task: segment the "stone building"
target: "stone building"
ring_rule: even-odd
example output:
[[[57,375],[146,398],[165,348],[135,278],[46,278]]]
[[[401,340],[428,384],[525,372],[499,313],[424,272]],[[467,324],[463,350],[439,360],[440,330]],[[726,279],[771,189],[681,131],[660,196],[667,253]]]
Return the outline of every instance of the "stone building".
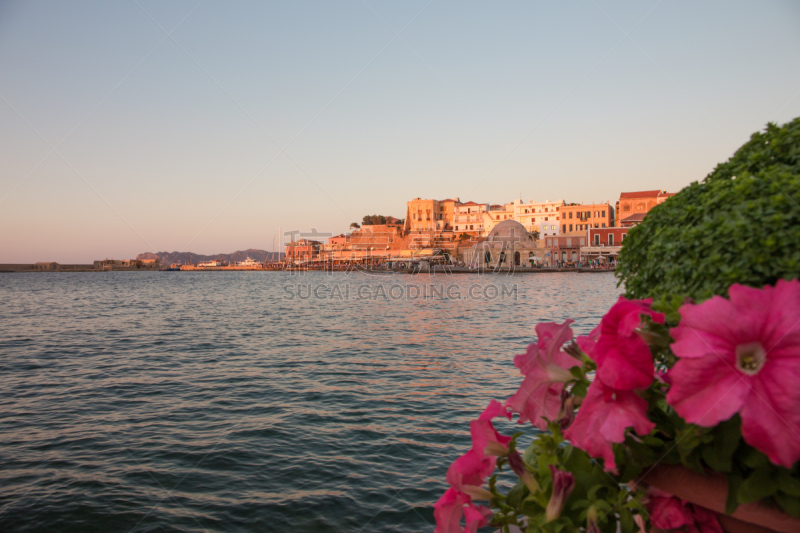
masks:
[[[459,260],[469,265],[476,265],[481,268],[501,268],[528,267],[542,264],[545,259],[545,250],[540,246],[541,241],[534,240],[532,236],[523,225],[516,221],[509,219],[496,224],[487,237],[468,248],[459,248]]]

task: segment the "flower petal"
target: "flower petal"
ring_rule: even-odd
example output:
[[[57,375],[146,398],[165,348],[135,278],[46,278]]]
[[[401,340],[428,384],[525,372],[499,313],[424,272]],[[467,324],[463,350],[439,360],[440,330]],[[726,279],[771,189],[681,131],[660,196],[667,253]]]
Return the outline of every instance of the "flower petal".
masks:
[[[721,358],[711,354],[697,359],[680,359],[667,374],[671,386],[666,397],[668,403],[673,406],[678,414],[689,422],[706,427],[710,427],[730,418],[740,410],[750,392],[749,379],[734,368],[735,360],[730,357]]]
[[[767,455],[773,463],[791,468],[800,457],[800,415],[797,408],[800,403],[800,365],[796,359],[770,359],[752,381],[752,390],[741,411],[742,425],[742,434],[745,441]]]

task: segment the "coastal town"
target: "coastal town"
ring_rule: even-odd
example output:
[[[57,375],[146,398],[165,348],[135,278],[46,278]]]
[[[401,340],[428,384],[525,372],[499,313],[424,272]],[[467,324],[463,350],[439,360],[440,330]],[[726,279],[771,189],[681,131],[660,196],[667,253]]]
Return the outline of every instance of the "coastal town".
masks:
[[[88,264],[65,265],[50,261],[31,264],[0,265],[0,271],[145,271],[332,269],[366,268],[372,270],[414,270],[439,266],[464,270],[509,269],[522,270],[592,268],[614,268],[628,230],[642,221],[649,211],[675,194],[662,190],[622,192],[617,201],[587,204],[570,203],[563,200],[536,202],[517,199],[505,204],[496,204],[462,201],[458,197],[441,200],[416,198],[407,202],[405,218],[377,215],[364,216],[361,223],[353,222],[348,232],[336,235],[296,230],[283,232],[285,252],[269,254],[263,261],[249,257],[234,261],[222,257],[166,263],[157,254],[145,253],[128,260],[104,259]]]

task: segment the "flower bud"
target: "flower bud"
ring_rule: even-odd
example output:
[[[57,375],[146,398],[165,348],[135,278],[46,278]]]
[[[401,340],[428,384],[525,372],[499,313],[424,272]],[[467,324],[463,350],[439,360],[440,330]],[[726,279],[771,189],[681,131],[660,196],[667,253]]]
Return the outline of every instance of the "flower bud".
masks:
[[[539,485],[527,469],[523,460],[519,453],[516,451],[508,456],[509,466],[515,473],[525,484],[531,493],[536,494],[540,489]]]
[[[587,514],[587,518],[586,533],[601,533],[598,524],[598,515],[596,507],[593,505],[589,507]]]
[[[575,484],[574,475],[570,472],[562,471],[551,464],[550,467],[553,486],[552,494],[545,511],[546,523],[559,518],[568,497],[574,488]]]
[[[557,422],[561,430],[563,431],[570,426],[575,417],[574,402],[574,396],[570,396],[562,401],[562,406]]]

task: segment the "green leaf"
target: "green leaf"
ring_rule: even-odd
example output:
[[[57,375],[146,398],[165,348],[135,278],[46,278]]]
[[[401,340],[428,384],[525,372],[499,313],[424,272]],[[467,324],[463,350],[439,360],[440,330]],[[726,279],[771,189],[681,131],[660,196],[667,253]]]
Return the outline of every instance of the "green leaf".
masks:
[[[523,500],[529,491],[523,481],[519,481],[514,487],[512,487],[509,491],[506,497],[507,504],[515,508],[519,508],[521,505]]]
[[[778,485],[781,491],[791,496],[800,497],[800,480],[792,476],[788,470],[781,468],[778,473],[777,480]]]
[[[770,464],[770,462],[766,455],[753,448],[749,448],[745,453],[742,459],[743,463],[750,468],[754,469],[758,469],[766,466]]]
[[[525,515],[532,518],[539,516],[544,514],[545,507],[541,505],[532,498],[526,498],[523,502],[520,508],[521,512]]]
[[[746,479],[742,483],[739,487],[738,492],[738,499],[740,503],[749,503],[759,501],[772,495],[778,490],[778,485],[775,479],[771,475],[771,469],[767,466],[756,470]]]
[[[587,382],[582,381],[577,383],[572,387],[571,391],[573,395],[578,397],[585,398],[586,394],[587,394],[588,384]]]
[[[579,366],[574,366],[569,369],[569,370],[572,376],[579,380],[583,380],[584,378],[584,374],[583,369]]]
[[[779,492],[775,497],[775,499],[779,506],[788,514],[796,518],[800,517],[800,498]]]
[[[623,533],[632,533],[636,527],[633,515],[627,508],[622,507],[618,509],[619,516],[621,528]]]
[[[714,437],[711,445],[704,445],[702,455],[704,460],[709,467],[718,472],[729,473],[732,469],[732,460],[741,440],[740,421],[740,417],[736,416],[729,420],[721,423],[711,431]]]
[[[727,494],[725,513],[730,516],[736,509],[739,503],[738,494],[739,488],[743,481],[742,473],[736,468],[728,475],[728,496]]]

